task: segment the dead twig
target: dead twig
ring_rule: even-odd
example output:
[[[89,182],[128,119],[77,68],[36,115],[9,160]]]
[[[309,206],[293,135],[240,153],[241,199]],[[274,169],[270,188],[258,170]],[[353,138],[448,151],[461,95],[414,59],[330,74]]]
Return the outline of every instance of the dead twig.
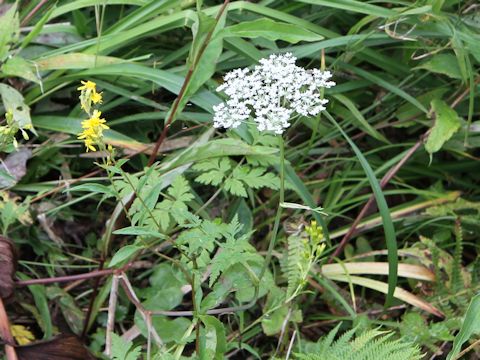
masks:
[[[118,294],[119,276],[114,275],[112,279],[112,283],[110,293],[108,312],[106,331],[105,350],[105,355],[109,357],[111,356],[112,336],[113,330],[114,332],[115,316]]]

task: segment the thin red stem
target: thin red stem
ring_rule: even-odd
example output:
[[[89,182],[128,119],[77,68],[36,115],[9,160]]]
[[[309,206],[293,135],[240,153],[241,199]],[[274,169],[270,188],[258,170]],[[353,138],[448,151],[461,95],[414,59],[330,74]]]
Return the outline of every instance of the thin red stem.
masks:
[[[71,282],[79,280],[83,280],[105,276],[110,275],[119,270],[115,269],[105,269],[103,270],[97,270],[87,273],[81,274],[47,278],[33,279],[17,281],[15,286],[19,286],[39,285],[37,284],[43,285],[55,283],[67,282]]]
[[[42,0],[31,10],[29,14],[27,14],[25,18],[22,20],[21,25],[22,26],[26,25],[31,18],[39,11],[44,4],[48,2],[48,0]]]
[[[173,104],[169,115],[165,123],[163,130],[160,135],[156,142],[151,154],[148,162],[148,166],[150,166],[154,163],[160,147],[166,138],[167,136],[168,130],[175,117],[179,107],[180,102],[183,98],[193,75],[195,69],[200,59],[207,48],[208,44],[212,37],[216,26],[214,26],[209,32],[206,37],[202,45],[194,62],[188,71],[178,95]],[[216,22],[218,22],[223,14],[230,0],[225,0],[216,17]]]

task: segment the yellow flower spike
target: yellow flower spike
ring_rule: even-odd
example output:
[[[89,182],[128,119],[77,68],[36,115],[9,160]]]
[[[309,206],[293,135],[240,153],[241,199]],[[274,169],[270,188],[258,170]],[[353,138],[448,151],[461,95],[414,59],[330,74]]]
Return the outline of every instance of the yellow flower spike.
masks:
[[[101,104],[103,100],[101,92],[97,92],[96,85],[93,81],[87,80],[89,81],[81,81],[82,86],[78,87],[78,90],[81,91],[80,98],[81,107],[90,117],[87,119],[82,121],[81,124],[83,131],[78,134],[78,139],[83,140],[87,151],[97,151],[96,146],[103,145],[103,130],[109,129],[105,119],[101,117],[101,112],[95,108],[92,112],[92,104]]]
[[[96,91],[96,83],[89,80],[87,81],[81,81],[81,82],[83,85],[77,88],[77,90],[82,91],[87,90],[91,90]]]
[[[91,99],[94,104],[101,104],[102,102],[102,93],[98,93],[94,90],[91,96]]]
[[[80,81],[83,85],[77,88],[77,90],[81,91],[80,95],[80,99],[81,109],[85,111],[86,113],[90,114],[92,102],[94,104],[102,104],[102,93],[97,92],[96,87],[96,83],[89,80],[87,81]]]
[[[78,139],[84,140],[87,152],[90,150],[96,151],[95,145],[101,143],[103,136],[103,129],[109,129],[105,119],[101,118],[101,112],[97,110],[94,110],[92,115],[89,119],[82,121],[81,125],[84,130],[78,134]]]

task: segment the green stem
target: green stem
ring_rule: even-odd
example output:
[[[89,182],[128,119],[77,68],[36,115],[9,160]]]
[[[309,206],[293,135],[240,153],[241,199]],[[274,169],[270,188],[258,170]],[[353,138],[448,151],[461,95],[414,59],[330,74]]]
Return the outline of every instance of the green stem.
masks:
[[[279,202],[275,218],[274,225],[268,248],[264,265],[261,270],[259,277],[259,285],[271,261],[273,249],[274,249],[278,233],[282,212],[282,205],[284,202],[284,195],[285,189],[284,185],[285,179],[285,149],[283,137],[279,136],[278,138],[279,142],[280,154],[280,185]]]

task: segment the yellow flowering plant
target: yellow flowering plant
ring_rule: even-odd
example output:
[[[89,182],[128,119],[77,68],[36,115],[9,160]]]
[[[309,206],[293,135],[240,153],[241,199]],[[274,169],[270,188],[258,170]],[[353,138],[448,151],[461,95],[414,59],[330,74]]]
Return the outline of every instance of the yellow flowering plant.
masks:
[[[96,146],[104,148],[106,146],[103,142],[103,130],[109,129],[105,119],[101,117],[101,112],[97,109],[92,109],[92,104],[102,104],[102,93],[97,92],[95,83],[89,80],[90,81],[81,81],[82,85],[77,89],[81,92],[79,97],[82,109],[89,115],[89,118],[81,122],[83,131],[78,134],[78,139],[83,140],[87,151],[97,151]]]
[[[96,87],[96,83],[89,80],[87,81],[81,81],[82,86],[76,88],[81,92],[80,97],[81,108],[87,113],[90,114],[91,110],[92,104],[102,104],[103,100],[102,93],[97,92]]]

